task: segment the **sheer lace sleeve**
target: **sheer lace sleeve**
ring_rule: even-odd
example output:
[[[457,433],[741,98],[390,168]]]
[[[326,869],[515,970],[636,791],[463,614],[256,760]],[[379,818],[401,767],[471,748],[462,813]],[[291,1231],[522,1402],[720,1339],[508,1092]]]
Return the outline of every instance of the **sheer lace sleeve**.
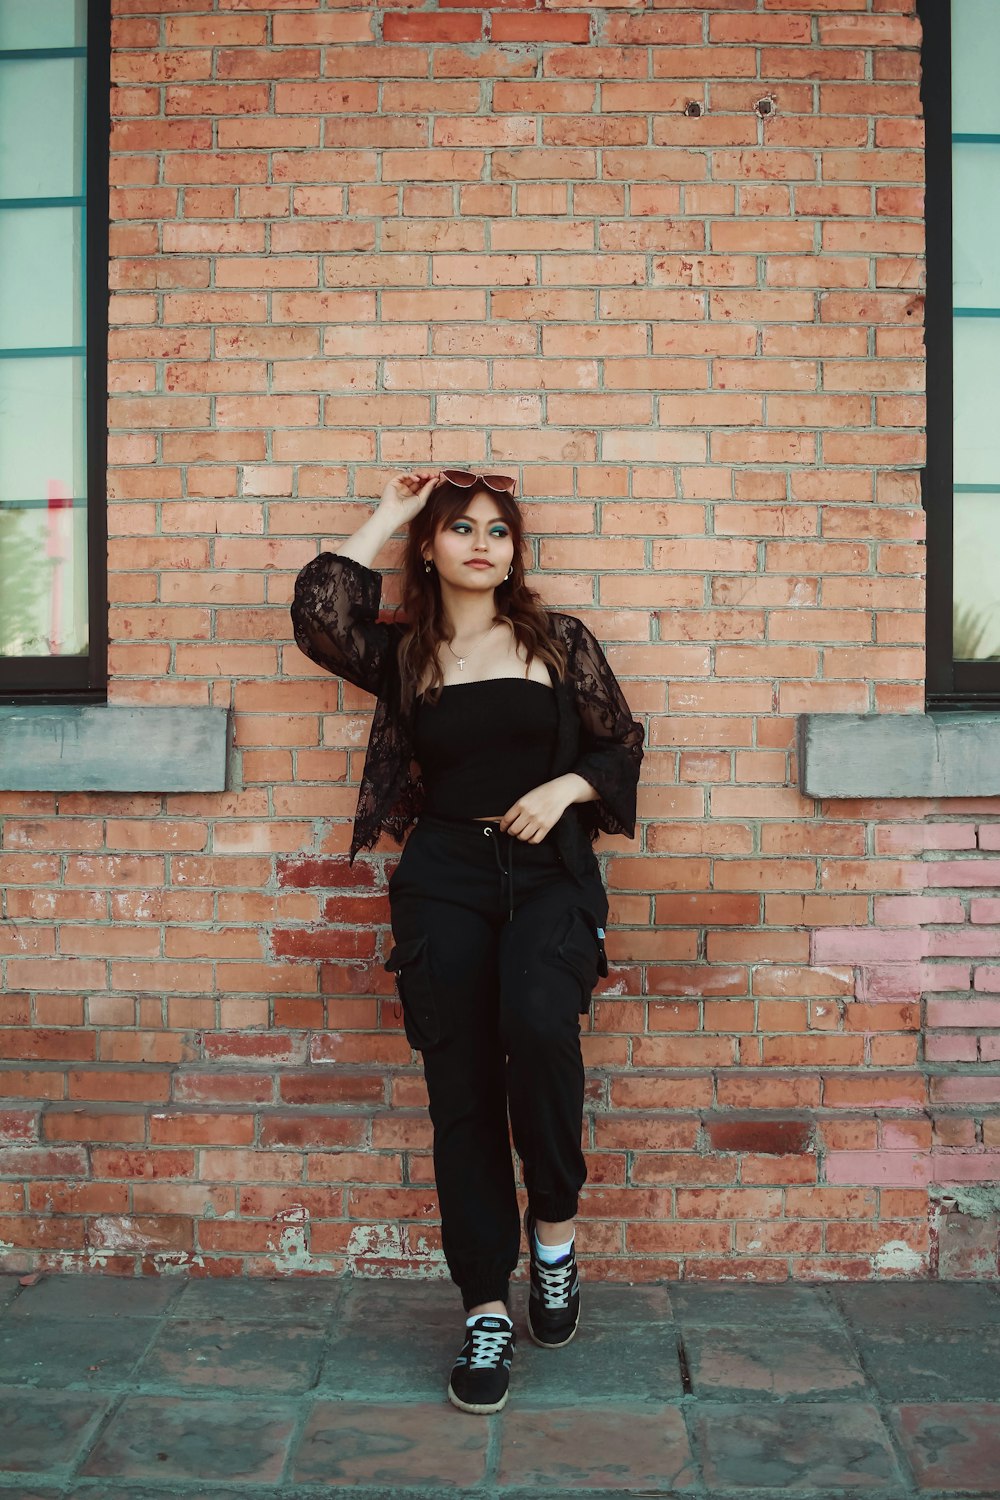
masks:
[[[576,708],[581,721],[581,753],[572,770],[594,786],[599,794],[595,815],[597,827],[608,833],[634,837],[636,813],[636,792],[643,753],[644,727],[633,718],[621,688],[597,640],[582,622],[577,621],[578,633],[576,647],[571,665],[571,674]]]
[[[382,588],[382,575],[348,557],[324,550],[297,574],[290,611],[296,645],[314,662],[365,691],[377,695],[384,680],[391,644],[389,627],[377,620]]]

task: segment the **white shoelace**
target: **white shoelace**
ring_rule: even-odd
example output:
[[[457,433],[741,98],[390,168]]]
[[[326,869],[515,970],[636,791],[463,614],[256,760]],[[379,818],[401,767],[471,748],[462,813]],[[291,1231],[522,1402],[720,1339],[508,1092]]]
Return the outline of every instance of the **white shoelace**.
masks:
[[[571,1284],[575,1270],[574,1262],[571,1257],[564,1265],[548,1265],[540,1261],[536,1262],[541,1285],[544,1306],[549,1309],[564,1309],[568,1307]]]
[[[470,1369],[495,1367],[500,1360],[510,1332],[508,1328],[493,1329],[474,1326],[470,1329],[472,1337],[472,1348],[469,1364]]]

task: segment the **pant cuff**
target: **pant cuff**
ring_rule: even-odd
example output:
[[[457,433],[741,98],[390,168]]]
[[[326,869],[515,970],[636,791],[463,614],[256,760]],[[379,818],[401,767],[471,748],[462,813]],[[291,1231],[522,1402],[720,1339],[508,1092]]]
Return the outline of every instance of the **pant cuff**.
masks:
[[[464,1309],[468,1313],[471,1308],[480,1304],[492,1301],[500,1301],[507,1305],[509,1294],[509,1276],[498,1277],[495,1273],[460,1284]]]
[[[575,1218],[578,1211],[578,1196],[566,1197],[559,1197],[551,1195],[543,1195],[539,1197],[529,1196],[529,1204],[533,1217],[548,1222],[559,1222]]]

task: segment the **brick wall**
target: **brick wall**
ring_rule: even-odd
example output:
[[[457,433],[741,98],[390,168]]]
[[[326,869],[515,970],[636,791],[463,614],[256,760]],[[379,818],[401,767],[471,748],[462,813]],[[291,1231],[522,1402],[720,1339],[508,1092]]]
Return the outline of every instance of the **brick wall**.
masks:
[[[803,712],[923,712],[922,172],[918,31],[912,0],[666,0],[627,7],[447,4],[379,10],[311,0],[118,0],[114,25],[109,502],[112,702],[233,706],[232,790],[218,795],[2,794],[0,1268],[227,1274],[441,1273],[423,1080],[388,993],[386,880],[397,846],[345,862],[371,700],[316,670],[292,644],[287,608],[298,567],[359,525],[390,473],[429,465],[494,463],[520,475],[542,594],[595,628],[648,732],[637,841],[603,840],[613,964],[584,1040],[589,1080],[582,1242],[591,1276],[805,1278],[996,1274],[996,1183],[1000,1158],[1000,803],[814,801],[797,789],[795,717]]]

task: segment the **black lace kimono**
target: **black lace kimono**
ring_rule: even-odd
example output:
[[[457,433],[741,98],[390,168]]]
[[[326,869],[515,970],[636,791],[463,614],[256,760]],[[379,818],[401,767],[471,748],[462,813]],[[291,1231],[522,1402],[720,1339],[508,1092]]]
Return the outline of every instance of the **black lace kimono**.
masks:
[[[299,570],[290,611],[296,645],[314,662],[377,698],[358,801],[349,861],[362,849],[372,848],[384,829],[399,842],[422,809],[424,792],[412,751],[415,705],[403,713],[397,650],[405,625],[378,620],[382,575],[348,557],[324,551]],[[580,877],[593,867],[592,841],[600,831],[634,837],[637,783],[643,752],[643,727],[633,718],[620,687],[596,639],[579,618],[556,611],[547,611],[550,627],[569,648],[565,683],[549,668],[557,705],[558,727],[550,779],[575,771],[599,791],[598,801],[571,804],[555,827],[556,845],[568,869]]]

